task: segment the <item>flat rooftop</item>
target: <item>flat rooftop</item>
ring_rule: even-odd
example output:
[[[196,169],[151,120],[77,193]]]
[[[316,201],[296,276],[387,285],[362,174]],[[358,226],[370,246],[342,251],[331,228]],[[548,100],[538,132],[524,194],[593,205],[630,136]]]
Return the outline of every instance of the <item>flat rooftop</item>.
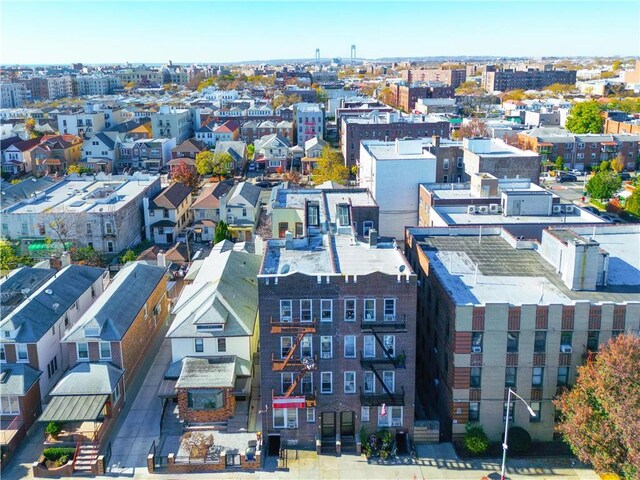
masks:
[[[464,225],[468,224],[498,225],[520,223],[524,224],[528,223],[535,224],[565,224],[606,223],[603,219],[587,211],[574,206],[573,213],[560,213],[549,215],[510,215],[506,216],[500,213],[492,214],[469,214],[467,211],[467,206],[434,206],[431,211],[436,213],[445,224],[450,225]]]
[[[431,192],[432,196],[439,199],[474,199],[481,198],[471,190],[471,182],[466,183],[448,184],[428,183],[420,184],[426,189]],[[498,179],[498,183],[497,196],[487,198],[500,198],[502,192],[524,192],[528,193],[537,192],[547,192],[553,195],[553,197],[558,197],[554,193],[545,189],[525,178],[517,179]]]
[[[535,249],[516,249],[507,241],[505,232],[498,228],[484,230],[481,238],[474,228],[455,235],[448,235],[449,229],[419,228],[412,229],[412,234],[429,260],[430,266],[458,305],[481,305],[489,303],[509,303],[513,305],[530,304],[570,304],[578,301],[603,302],[637,302],[640,298],[640,225],[626,226],[572,227],[575,233],[591,236],[595,230],[595,238],[610,256],[608,286],[594,291],[571,291],[564,283],[552,265],[545,260]]]
[[[316,189],[287,189],[281,188],[276,189],[272,204],[272,208],[280,208],[303,209],[306,200],[313,200],[321,202],[325,194],[330,212],[336,212],[336,204],[351,203],[354,207],[377,206],[375,200],[368,190],[364,189],[326,189],[322,190]],[[320,208],[325,208],[322,204]]]
[[[395,142],[369,141],[365,141],[361,143],[367,151],[378,161],[393,160],[424,160],[426,159],[436,161],[436,156],[427,151],[415,152],[405,152],[397,150]]]

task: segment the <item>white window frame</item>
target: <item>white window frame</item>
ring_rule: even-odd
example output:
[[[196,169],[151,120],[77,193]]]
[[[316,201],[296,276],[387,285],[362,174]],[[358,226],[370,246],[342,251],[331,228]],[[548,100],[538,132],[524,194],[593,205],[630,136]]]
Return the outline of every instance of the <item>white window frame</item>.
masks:
[[[320,351],[321,355],[320,358],[323,359],[329,359],[333,358],[333,341],[332,343],[333,337],[331,336],[321,336],[320,340],[321,346]],[[323,348],[323,347],[327,341],[328,339],[329,348],[329,352],[325,352]]]
[[[385,298],[383,304],[384,321],[395,321],[396,315],[396,299],[394,298]],[[387,313],[387,302],[392,302],[392,313]]]
[[[378,426],[383,426],[387,427],[396,426],[402,426],[403,422],[403,407],[399,406],[386,406],[386,415],[382,417],[382,407],[378,407]],[[399,411],[399,420],[394,421],[394,412],[396,415]]]
[[[333,392],[333,383],[332,378],[333,372],[329,371],[328,372],[324,371],[326,372],[321,372],[320,383],[320,393],[323,394],[332,394]],[[325,385],[324,376],[328,376],[329,380],[330,388],[328,391],[324,389],[324,383]]]
[[[373,394],[375,393],[376,387],[376,383],[375,374],[371,371],[364,371],[363,374],[363,389],[364,393]],[[370,382],[371,388],[366,387],[368,383],[367,381],[368,377],[372,381]]]
[[[303,323],[309,323],[313,321],[313,316],[312,312],[313,306],[313,301],[310,299],[301,299],[300,302],[300,322]],[[303,311],[308,313],[309,319],[305,320],[303,315]],[[307,307],[303,307],[308,301],[308,309]]]
[[[17,343],[16,346],[16,361],[19,363],[28,363],[29,361],[29,355],[28,348],[27,344]],[[20,358],[21,353],[24,354],[24,358]]]
[[[363,320],[366,322],[375,322],[376,320],[376,299],[372,298],[365,298],[363,304]],[[372,302],[373,309],[369,308],[367,308],[367,302]],[[367,316],[367,312],[368,310],[373,312],[372,318]]]
[[[292,300],[280,300],[280,321],[283,322],[291,322],[292,320]],[[286,307],[285,307],[288,303],[288,307],[289,315],[284,315],[285,310],[286,312]]]
[[[307,423],[315,423],[316,421],[316,414],[315,407],[311,407],[306,409],[306,417]]]
[[[15,415],[20,414],[20,410],[19,397],[15,395],[0,395],[0,414],[5,415]],[[14,407],[17,407],[17,410],[14,410]],[[6,403],[7,408],[4,407]]]
[[[397,352],[396,347],[396,336],[394,335],[383,335],[383,344],[386,352],[387,351],[391,357],[396,357]],[[389,350],[393,350],[390,353]]]
[[[375,358],[376,352],[376,343],[374,335],[365,335],[363,341],[363,358]]]
[[[299,347],[300,358],[313,358],[313,337],[311,334],[307,334],[302,337]],[[304,353],[304,349],[308,349],[309,352],[306,356]]]
[[[450,166],[450,160],[449,158],[445,158],[444,160],[443,158],[443,164],[442,166],[443,170],[449,170]]]
[[[115,387],[113,391],[114,403],[115,404],[117,403],[121,395],[120,387],[120,383],[118,382]]]
[[[320,312],[320,322],[332,322],[333,318],[333,299],[321,299],[320,304],[321,305]],[[328,310],[329,315],[326,319],[324,314]],[[328,309],[327,307],[328,304]]]
[[[362,406],[361,409],[361,422],[369,422],[370,420],[370,407],[366,406]]]
[[[289,352],[293,346],[293,337],[291,336],[283,336],[281,337],[280,338],[280,353],[281,357],[279,358],[284,359],[286,356],[286,354],[283,355],[283,346],[284,340],[288,340],[290,344],[289,347]]]
[[[194,341],[194,353],[204,353],[204,339],[202,338],[195,338]],[[198,350],[199,347],[201,347],[201,350]]]
[[[100,342],[99,343],[99,356],[101,360],[110,360],[112,357],[111,343],[102,341]],[[103,345],[107,345],[108,347],[108,356],[103,356]]]
[[[309,371],[302,376],[300,383],[301,389],[301,393],[306,394],[312,394],[313,392],[313,372]],[[309,391],[305,390],[305,385],[307,384],[310,386]],[[307,380],[308,378],[308,381],[304,381]]]
[[[77,343],[76,344],[76,358],[78,362],[88,362],[90,357],[89,350],[89,346],[88,342],[79,342]],[[86,357],[81,357],[80,352],[80,345],[82,345],[86,346]]]
[[[349,298],[344,300],[344,321],[347,322],[354,322],[356,321],[357,311],[357,299],[353,298]],[[348,318],[347,316],[347,312],[349,311],[353,311],[353,318]],[[348,306],[348,304],[352,304],[352,308]]]
[[[382,378],[389,391],[393,393],[395,392],[395,372],[390,370],[387,370],[382,372]],[[391,380],[389,384],[388,380],[388,378],[389,376]]]
[[[226,353],[227,351],[227,342],[225,337],[218,337],[216,343],[217,352],[220,353]],[[221,342],[224,342],[224,349],[222,349],[220,348]]]
[[[356,336],[354,335],[347,335],[345,336],[344,337],[344,358],[356,358],[357,343]],[[353,345],[353,355],[347,355],[347,346],[351,341]]]
[[[344,389],[344,394],[355,394],[357,389],[356,386],[356,371],[345,371],[343,376],[344,384],[343,383]],[[353,377],[349,379],[348,377]]]
[[[282,394],[285,394],[288,389],[290,385],[292,385],[294,381],[294,372],[281,372],[280,377],[280,382],[281,390]],[[285,383],[288,385],[285,389]],[[286,379],[289,381],[285,382],[285,380]]]
[[[272,420],[274,428],[283,429],[298,429],[298,421],[297,408],[284,408],[282,409],[273,409]],[[282,417],[283,423],[276,423],[276,413],[280,412],[282,413]]]

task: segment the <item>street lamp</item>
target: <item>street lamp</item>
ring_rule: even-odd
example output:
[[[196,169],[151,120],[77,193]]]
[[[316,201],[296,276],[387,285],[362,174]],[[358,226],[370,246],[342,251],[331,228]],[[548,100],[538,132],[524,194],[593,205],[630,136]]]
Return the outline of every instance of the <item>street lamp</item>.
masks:
[[[507,405],[505,423],[505,427],[504,440],[502,445],[503,449],[503,454],[501,472],[501,480],[505,480],[506,466],[506,458],[508,446],[507,444],[508,434],[508,428],[510,408],[511,398],[512,394],[523,402],[526,406],[529,412],[532,417],[536,417],[536,414],[527,402],[515,392],[510,388],[508,390]]]

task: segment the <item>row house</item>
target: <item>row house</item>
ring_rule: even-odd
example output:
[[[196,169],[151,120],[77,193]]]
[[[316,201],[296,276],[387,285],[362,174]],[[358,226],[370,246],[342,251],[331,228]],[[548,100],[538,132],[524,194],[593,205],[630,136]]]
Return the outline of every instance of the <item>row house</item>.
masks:
[[[144,169],[157,172],[171,160],[172,150],[176,145],[176,138],[156,138],[149,140],[143,140],[125,141],[119,145],[119,153],[118,168],[124,168]]]
[[[119,146],[122,142],[122,138],[118,133],[112,132],[100,132],[84,140],[82,152],[82,160],[92,167],[97,172],[111,173],[113,166],[117,164],[119,151]]]
[[[251,120],[244,123],[241,128],[241,139],[248,144],[254,143],[258,139],[267,135],[276,134],[288,140],[289,144],[293,145],[293,140],[294,130],[292,122],[283,120],[279,121],[272,120],[258,121]]]
[[[220,199],[230,191],[233,186],[233,182],[229,180],[207,185],[201,191],[199,195],[191,205],[192,215],[194,222],[193,229],[196,242],[204,242],[215,240],[215,228],[221,217],[220,204]]]
[[[262,137],[255,141],[254,156],[254,160],[258,166],[266,172],[278,172],[286,171],[289,167],[290,149],[290,145],[287,139],[282,137],[278,134],[271,134]]]
[[[235,185],[227,194],[220,197],[220,207],[221,217],[227,225],[230,236],[233,241],[241,242],[246,241],[250,242],[254,241],[254,232],[260,213],[260,197],[261,189],[252,183],[246,182],[242,182]]]
[[[145,197],[143,201],[146,238],[158,244],[170,244],[174,243],[181,232],[191,222],[191,213],[190,208],[192,201],[192,188],[176,181],[152,198]]]
[[[247,150],[247,146],[245,142],[241,141],[219,140],[215,147],[215,153],[226,153],[230,155],[232,159],[231,171],[236,174],[241,174],[247,162],[247,158],[248,154]]]
[[[2,164],[3,172],[15,174],[34,172],[38,175],[42,175],[50,173],[64,173],[68,167],[81,161],[83,141],[80,137],[71,134],[47,135],[42,137],[14,143],[3,151]]]

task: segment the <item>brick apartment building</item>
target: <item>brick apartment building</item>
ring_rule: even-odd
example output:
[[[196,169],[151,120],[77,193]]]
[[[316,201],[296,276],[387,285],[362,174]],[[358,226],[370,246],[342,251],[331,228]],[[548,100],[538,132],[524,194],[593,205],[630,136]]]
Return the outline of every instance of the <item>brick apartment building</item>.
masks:
[[[482,85],[485,90],[489,92],[498,91],[506,91],[518,89],[529,90],[540,90],[555,83],[575,85],[576,79],[576,71],[543,69],[545,70],[533,69],[529,69],[525,71],[519,71],[511,69],[504,70],[486,71],[482,77]]]
[[[467,74],[466,69],[410,69],[402,72],[403,79],[409,83],[416,82],[441,82],[450,86],[454,89],[466,81]]]
[[[416,279],[402,254],[393,244],[378,239],[375,230],[368,228],[366,237],[356,234],[356,223],[372,225],[377,223],[377,207],[368,191],[308,193],[298,190],[279,190],[276,208],[285,216],[287,208],[300,218],[302,237],[294,238],[293,232],[286,232],[284,239],[269,240],[265,245],[265,256],[258,279],[262,405],[266,407],[262,425],[271,449],[281,444],[314,448],[318,434],[324,451],[345,451],[355,448],[355,440],[361,430],[372,433],[385,426],[393,432],[412,432],[414,423],[415,353],[415,311]],[[356,206],[368,207],[369,217],[354,214]]]
[[[564,164],[570,168],[581,170],[597,167],[603,161],[609,161],[617,157],[623,158],[626,170],[633,171],[637,169],[637,164],[640,153],[640,133],[600,134],[572,134],[561,128],[547,127],[541,127],[517,134],[524,148],[537,152],[543,162],[547,161],[554,162],[558,156],[563,156]]]
[[[422,98],[453,98],[455,95],[455,87],[442,84],[396,84],[391,87],[395,106],[406,112],[412,112],[415,108],[417,101]]]
[[[640,327],[640,281],[625,272],[629,265],[639,268],[640,227],[636,225],[614,226],[551,226],[543,231],[541,243],[519,240],[500,227],[420,227],[406,229],[406,255],[419,277],[418,307],[417,388],[421,401],[436,406],[440,421],[440,430],[446,440],[462,438],[467,423],[481,423],[492,441],[499,441],[503,433],[508,388],[514,389],[532,408],[537,416],[531,417],[522,402],[512,402],[509,420],[528,431],[534,441],[551,441],[554,437],[555,410],[552,401],[559,392],[575,383],[577,367],[611,338],[622,333],[636,333]],[[619,248],[620,244],[634,247]]]

